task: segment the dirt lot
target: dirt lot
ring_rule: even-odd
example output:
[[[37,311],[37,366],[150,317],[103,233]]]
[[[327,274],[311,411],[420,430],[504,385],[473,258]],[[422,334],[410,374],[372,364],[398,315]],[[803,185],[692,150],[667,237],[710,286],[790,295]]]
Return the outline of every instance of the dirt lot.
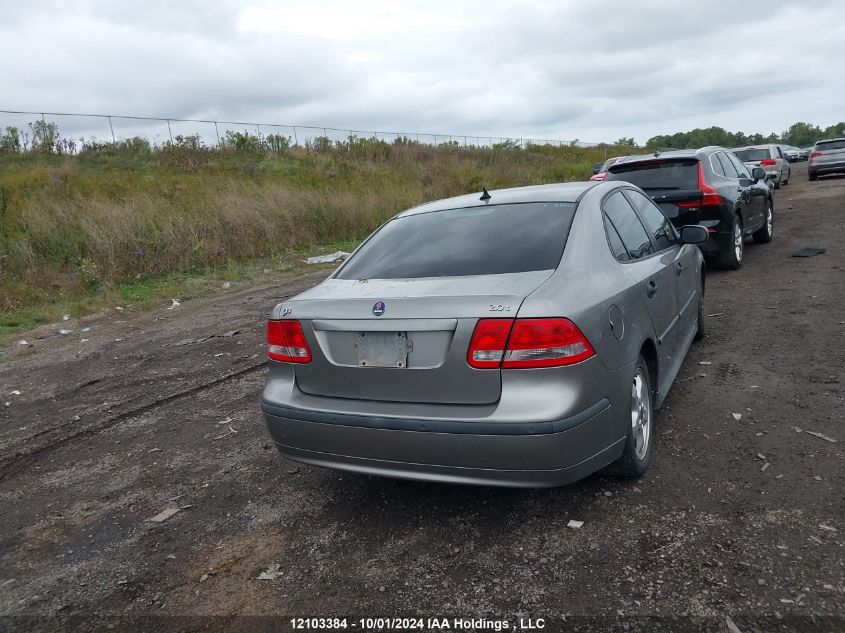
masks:
[[[34,346],[12,345],[0,351],[0,626],[6,630],[290,630],[291,616],[346,616],[361,629],[357,618],[387,616],[464,617],[545,619],[546,630],[727,631],[726,615],[745,631],[845,631],[845,421],[843,417],[845,350],[845,177],[808,183],[805,166],[797,164],[791,184],[776,193],[775,241],[765,246],[748,245],[745,265],[739,273],[713,272],[708,276],[708,336],[693,348],[657,420],[656,463],[643,480],[621,480],[601,474],[563,489],[532,491],[429,485],[341,474],[283,462],[269,442],[257,405],[264,377],[263,321],[275,302],[320,280],[324,270],[273,288],[247,290],[128,318],[117,311],[23,335]],[[790,252],[813,243],[826,246],[827,253],[813,258],[789,258]],[[161,524],[148,520],[166,508],[183,508]],[[258,580],[258,575],[272,564],[281,566],[275,580]],[[570,518],[585,521],[580,531],[565,527]],[[60,327],[75,327],[72,335],[59,335]]]

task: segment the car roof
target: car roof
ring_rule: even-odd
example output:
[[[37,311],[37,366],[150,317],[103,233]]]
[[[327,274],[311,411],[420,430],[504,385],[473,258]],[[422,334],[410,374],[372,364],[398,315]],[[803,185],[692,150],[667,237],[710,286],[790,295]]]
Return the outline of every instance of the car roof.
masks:
[[[598,182],[572,182],[530,186],[493,190],[489,191],[490,197],[489,202],[482,201],[480,192],[428,202],[412,208],[395,217],[402,217],[424,213],[453,209],[483,206],[487,204],[498,204],[536,202],[576,202],[591,188],[597,186]]]
[[[766,149],[780,145],[781,144],[777,144],[772,143],[770,144],[761,144],[751,145],[740,147],[731,148],[731,151],[734,151],[750,149]]]
[[[703,155],[713,151],[722,150],[723,152],[725,148],[713,146],[703,147],[704,148],[676,150],[668,150],[664,152],[655,152],[651,154],[632,155],[623,158],[608,169],[612,171],[614,167],[635,162],[671,159],[701,159]]]
[[[845,137],[838,137],[840,138],[824,139],[819,140],[814,144],[823,143],[842,141],[845,141]]]

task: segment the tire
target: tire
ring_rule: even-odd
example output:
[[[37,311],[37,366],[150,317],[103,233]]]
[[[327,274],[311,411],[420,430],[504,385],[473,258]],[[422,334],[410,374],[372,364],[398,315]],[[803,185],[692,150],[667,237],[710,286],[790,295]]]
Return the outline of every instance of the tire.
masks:
[[[653,405],[653,392],[651,387],[648,367],[643,357],[639,356],[636,364],[633,378],[631,384],[631,404],[627,428],[627,437],[623,453],[613,465],[612,470],[617,474],[627,477],[639,477],[645,474],[653,461],[654,412]]]
[[[779,176],[774,182],[774,189],[778,190],[779,189],[780,189],[782,184]]]
[[[773,238],[773,204],[771,199],[767,199],[766,204],[765,220],[763,226],[752,234],[754,242],[759,244],[771,242]]]
[[[808,171],[808,177],[809,181],[814,181],[817,179],[817,175],[814,173],[810,171],[809,173]]]
[[[705,336],[706,330],[704,306],[704,284],[702,280],[699,296],[697,323],[697,328],[694,337],[695,340],[703,340]]]
[[[742,222],[738,214],[735,214],[732,227],[732,244],[730,249],[719,256],[719,263],[721,268],[729,270],[737,270],[741,267],[744,256],[744,236]]]

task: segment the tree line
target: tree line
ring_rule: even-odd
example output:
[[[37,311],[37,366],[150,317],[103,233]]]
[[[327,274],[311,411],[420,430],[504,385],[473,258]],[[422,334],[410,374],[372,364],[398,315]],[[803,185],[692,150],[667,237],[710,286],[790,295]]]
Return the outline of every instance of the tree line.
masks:
[[[646,142],[646,148],[673,148],[680,149],[695,148],[713,145],[732,147],[768,143],[776,143],[800,147],[812,146],[818,140],[829,138],[837,138],[845,136],[845,121],[824,128],[805,122],[796,122],[780,134],[773,133],[765,135],[759,133],[749,134],[742,132],[731,132],[717,126],[672,134],[654,136]]]

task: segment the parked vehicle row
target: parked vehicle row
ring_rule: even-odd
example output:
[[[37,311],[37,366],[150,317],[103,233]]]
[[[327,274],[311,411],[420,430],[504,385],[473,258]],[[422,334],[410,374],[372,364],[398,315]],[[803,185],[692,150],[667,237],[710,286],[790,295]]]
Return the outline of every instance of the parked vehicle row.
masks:
[[[699,223],[700,208],[722,194],[709,188],[673,205],[684,209],[693,224],[677,229],[651,197],[630,181],[608,180],[507,189],[431,202],[401,213],[376,230],[325,282],[276,306],[267,325],[269,374],[260,405],[270,432],[282,456],[295,461],[359,473],[438,482],[528,487],[562,485],[609,465],[622,476],[641,476],[653,461],[654,411],[663,402],[693,341],[704,334],[705,266],[699,245],[709,241],[709,226]],[[711,154],[666,158],[690,190],[703,184],[697,175]],[[761,213],[749,211],[743,218],[749,224]],[[705,177],[718,181],[708,166]],[[718,218],[711,228],[722,231]]]
[[[784,155],[790,163],[808,160],[809,154],[812,148],[799,148],[792,146],[781,146]]]
[[[295,461],[359,473],[429,481],[528,487],[562,485],[608,466],[623,476],[641,476],[653,461],[654,411],[662,404],[694,339],[705,335],[705,258],[727,269],[741,268],[746,240],[764,244],[773,240],[774,202],[766,168],[781,170],[770,179],[776,188],[789,182],[789,165],[777,145],[767,145],[733,151],[719,146],[608,159],[590,182],[523,187],[429,202],[399,214],[379,228],[325,282],[276,306],[266,327],[270,371],[260,404],[271,436],[283,456]],[[845,139],[814,154],[816,174],[841,164]]]

